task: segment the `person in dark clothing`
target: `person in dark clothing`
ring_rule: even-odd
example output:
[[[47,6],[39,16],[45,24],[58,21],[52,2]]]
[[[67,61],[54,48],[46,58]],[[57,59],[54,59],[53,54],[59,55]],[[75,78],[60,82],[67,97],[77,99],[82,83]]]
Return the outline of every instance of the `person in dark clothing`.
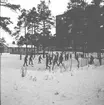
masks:
[[[28,55],[26,55],[24,59],[24,63],[23,66],[26,66],[24,65],[28,66],[27,63],[28,59]]]
[[[81,58],[84,58],[84,54],[81,54]]]
[[[76,59],[78,63],[77,67],[79,68],[79,58],[78,54],[76,54],[75,59]]]
[[[69,60],[69,53],[67,53],[67,60]]]
[[[65,61],[67,61],[67,54],[65,52]]]
[[[50,55],[46,54],[46,69],[49,68],[50,68],[49,63],[49,56]]]
[[[99,64],[102,65],[102,59],[103,58],[99,57],[98,56]]]
[[[56,54],[53,59],[52,71],[53,70],[56,63],[58,66],[58,59]]]
[[[59,57],[59,65],[62,64],[63,60],[63,54],[61,53]]]
[[[40,55],[38,59],[38,63],[41,63],[42,58],[41,55]]]
[[[102,60],[101,53],[98,53],[98,56],[99,64],[102,65]]]
[[[58,51],[56,54],[57,60],[57,67],[58,65],[59,55]]]
[[[60,63],[64,68],[65,70],[65,66],[63,62],[63,53],[61,53],[61,55],[59,57],[59,65],[60,67]]]
[[[70,59],[72,59],[72,54],[70,54]]]
[[[58,66],[59,54],[60,53],[57,53],[56,58],[56,62],[57,66]]]
[[[50,66],[52,64],[53,56],[53,54],[49,54],[49,60]]]
[[[91,54],[89,64],[94,64],[94,58]]]
[[[33,65],[33,55],[31,53],[29,60],[29,65]]]

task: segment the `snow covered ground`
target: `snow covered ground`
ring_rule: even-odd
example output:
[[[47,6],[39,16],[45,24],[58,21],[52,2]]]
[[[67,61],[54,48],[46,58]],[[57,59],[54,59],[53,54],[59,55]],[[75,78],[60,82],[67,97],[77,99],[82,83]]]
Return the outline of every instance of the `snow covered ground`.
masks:
[[[76,67],[77,63],[74,59],[73,62],[73,67],[71,72],[70,69],[70,60],[64,63],[67,67],[67,71],[62,73],[60,73],[60,68],[59,67],[55,67],[55,71],[54,73],[50,72],[47,70],[45,70],[45,64],[43,59],[42,64],[38,64],[37,58],[35,58],[34,63],[34,67],[28,66],[27,71],[26,77],[21,77],[21,68],[23,64],[23,60],[19,61],[19,55],[2,54],[1,59],[1,105],[104,105],[104,65],[100,66],[99,65],[97,59],[96,62],[96,66],[89,66],[91,67],[85,66],[78,69]],[[64,70],[62,67],[61,69]]]

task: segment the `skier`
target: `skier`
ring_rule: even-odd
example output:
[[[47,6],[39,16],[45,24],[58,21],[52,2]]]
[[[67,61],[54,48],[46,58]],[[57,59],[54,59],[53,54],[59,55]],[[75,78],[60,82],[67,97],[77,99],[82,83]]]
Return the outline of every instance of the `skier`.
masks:
[[[56,61],[58,67],[58,65],[59,55],[58,51],[56,55]]]
[[[51,66],[52,62],[53,56],[53,53],[52,55],[50,54],[49,54],[49,61]]]
[[[67,61],[67,54],[65,52],[65,61]]]
[[[28,66],[27,63],[28,59],[28,55],[26,55],[24,59],[24,63],[23,65],[24,67],[26,63],[26,66]]]
[[[41,63],[41,58],[42,60],[41,54],[38,59],[38,63]]]
[[[72,69],[72,54],[70,54],[70,62],[71,60],[70,68],[70,72]]]
[[[49,68],[50,68],[49,63],[49,56],[50,55],[46,54],[46,69]]]
[[[63,62],[63,53],[61,53],[59,57],[59,65],[60,67],[60,63],[64,68],[66,71],[65,66]]]
[[[33,65],[33,55],[31,53],[29,60],[29,65]]]
[[[94,64],[94,58],[91,54],[89,64]]]
[[[99,64],[102,65],[102,58],[100,53],[99,52],[97,56],[99,57],[97,57],[99,61]]]
[[[53,61],[52,70],[54,69],[55,64],[59,65],[58,64],[57,60],[58,61],[57,55],[54,55]]]
[[[69,53],[67,53],[67,61],[69,58]]]
[[[72,59],[72,54],[70,54],[70,59]]]
[[[76,59],[78,63],[77,67],[79,68],[79,58],[78,54],[76,54],[75,59]]]

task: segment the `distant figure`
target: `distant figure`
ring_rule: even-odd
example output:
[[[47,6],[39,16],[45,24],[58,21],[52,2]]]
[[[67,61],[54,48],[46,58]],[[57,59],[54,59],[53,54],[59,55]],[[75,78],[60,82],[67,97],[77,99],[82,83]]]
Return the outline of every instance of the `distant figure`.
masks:
[[[63,60],[63,54],[61,53],[59,57],[59,65],[62,64]]]
[[[89,64],[94,64],[94,58],[91,54]]]
[[[31,53],[33,56],[33,60],[35,57],[34,51],[33,50]]]
[[[70,54],[70,59],[72,59],[72,54]]]
[[[69,54],[68,52],[66,56],[67,60],[69,60]]]
[[[49,56],[50,55],[46,54],[46,69],[49,68],[50,68],[49,63]]]
[[[99,64],[102,65],[102,61],[101,54],[98,54],[98,56]]]
[[[23,66],[25,66],[25,65],[28,66],[27,63],[28,59],[28,55],[26,55],[24,59],[24,64]]]
[[[77,67],[79,68],[79,58],[78,54],[76,54],[75,59],[76,59],[78,63]]]
[[[65,52],[65,61],[67,61],[67,54]]]
[[[57,65],[58,66],[59,54],[57,51],[56,55],[57,53],[56,57],[56,61]]]
[[[41,63],[42,58],[40,54],[39,56],[38,61],[38,63]]]
[[[53,61],[52,70],[53,70],[56,63],[58,66],[58,60],[57,55],[54,55]]]
[[[80,58],[84,58],[84,54],[79,55],[82,57]]]
[[[70,66],[70,72],[72,69],[72,54],[70,52],[70,63],[71,61]]]
[[[29,60],[29,65],[33,65],[33,55],[31,53]]]
[[[65,70],[65,66],[63,62],[63,53],[61,53],[61,55],[59,57],[59,65],[60,67],[60,63],[64,68]]]
[[[51,55],[50,53],[48,57],[49,57],[50,66],[52,64],[53,54]]]

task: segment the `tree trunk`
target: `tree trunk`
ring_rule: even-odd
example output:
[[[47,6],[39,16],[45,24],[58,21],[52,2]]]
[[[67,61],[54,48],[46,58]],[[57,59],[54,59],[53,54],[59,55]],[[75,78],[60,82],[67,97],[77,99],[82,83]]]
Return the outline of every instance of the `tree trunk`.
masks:
[[[89,51],[87,54],[87,62],[89,68]]]
[[[76,49],[76,45],[74,43],[74,47],[75,59],[76,57],[76,53],[77,53]]]
[[[43,46],[43,58],[45,58],[45,46]]]
[[[45,20],[43,20],[43,36],[45,36]],[[43,43],[43,58],[45,58],[45,47]],[[45,41],[45,40],[44,40]],[[45,43],[45,42],[44,42]]]
[[[34,46],[34,59],[35,57],[35,44]]]
[[[85,58],[85,46],[84,45],[82,46],[83,58]]]
[[[20,55],[20,60],[22,60],[21,51],[21,49],[19,45],[18,47],[18,52]]]
[[[39,46],[37,44],[37,54],[39,54]]]
[[[70,54],[70,62],[71,60],[70,67],[70,72],[72,69],[72,54]]]
[[[26,56],[28,54],[27,51],[27,43],[26,46]]]
[[[21,45],[20,52],[20,60],[22,60],[22,52],[21,49],[22,51],[22,47]]]
[[[19,48],[20,58],[21,61],[22,59],[21,50],[20,46]]]

